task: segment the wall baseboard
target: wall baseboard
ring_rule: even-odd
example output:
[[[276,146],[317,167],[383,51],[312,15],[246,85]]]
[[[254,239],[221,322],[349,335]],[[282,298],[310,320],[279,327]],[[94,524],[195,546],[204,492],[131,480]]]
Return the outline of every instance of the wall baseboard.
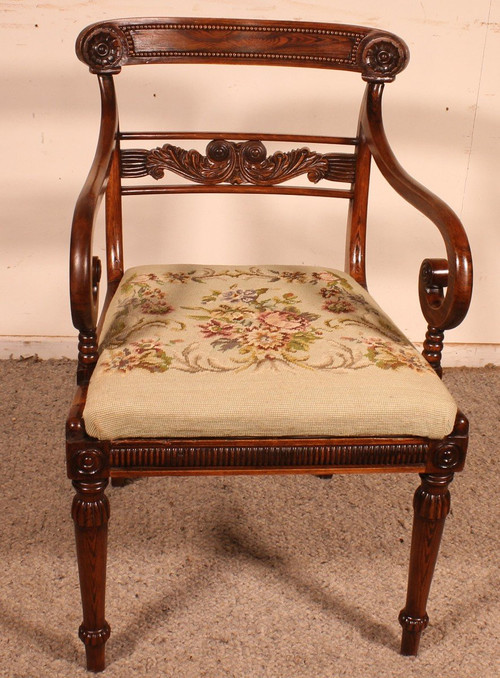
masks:
[[[41,359],[57,359],[64,358],[77,359],[77,337],[23,336],[0,336],[0,359],[21,359],[36,356]],[[488,365],[500,366],[500,344],[445,343],[445,348],[443,356],[443,367],[483,367]],[[422,344],[416,343],[417,349],[422,350]]]
[[[76,359],[78,351],[77,344],[77,337],[55,336],[0,336],[0,359],[22,359],[36,356],[41,359],[56,359],[67,358]]]
[[[471,367],[500,366],[500,344],[484,343],[447,343],[445,342],[442,361],[443,367]],[[422,343],[415,342],[415,346],[421,351],[423,348]]]

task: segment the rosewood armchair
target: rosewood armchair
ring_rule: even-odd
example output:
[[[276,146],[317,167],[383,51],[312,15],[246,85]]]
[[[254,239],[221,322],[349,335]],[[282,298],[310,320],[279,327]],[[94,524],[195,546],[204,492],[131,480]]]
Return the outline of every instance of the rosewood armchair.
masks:
[[[416,655],[421,634],[428,622],[426,605],[444,523],[450,506],[449,483],[464,466],[469,426],[440,379],[444,331],[459,325],[468,310],[472,286],[471,255],[463,226],[448,206],[409,176],[397,162],[384,133],[381,104],[384,86],[403,70],[409,58],[406,44],[392,33],[356,26],[310,23],[178,18],[109,20],[86,28],[77,39],[77,55],[99,79],[102,119],[96,155],[75,209],[71,243],[70,279],[72,318],[79,333],[77,389],[67,424],[67,469],[76,491],[73,507],[83,612],[79,635],[86,648],[88,670],[103,671],[105,644],[111,632],[104,611],[109,504],[105,491],[110,478],[115,485],[142,476],[217,474],[313,474],[321,477],[344,472],[404,472],[420,474],[421,481],[414,498],[414,520],[406,603],[399,616],[403,654]],[[113,77],[125,66],[187,62],[333,69],[356,72],[367,82],[359,118],[352,137],[264,134],[119,130]],[[228,266],[176,264],[124,268],[121,201],[123,196],[191,192],[320,196],[348,201],[345,271],[313,266]],[[421,307],[428,327],[421,356],[367,292],[365,254],[369,176],[372,157],[390,186],[438,227],[446,248],[446,258],[425,259],[418,280]],[[102,312],[98,320],[98,292],[102,265],[91,249],[94,226],[102,196],[105,200],[107,288]],[[173,144],[173,140],[208,140],[205,153]],[[268,154],[265,142],[292,145],[291,150]],[[314,144],[333,146],[329,153],[311,150]],[[160,182],[173,174],[183,181]],[[151,150],[147,142],[163,144]]]

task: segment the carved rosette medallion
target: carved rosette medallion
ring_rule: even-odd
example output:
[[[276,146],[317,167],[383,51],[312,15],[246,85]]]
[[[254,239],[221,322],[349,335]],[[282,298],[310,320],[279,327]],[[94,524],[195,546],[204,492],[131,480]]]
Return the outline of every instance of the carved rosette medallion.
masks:
[[[92,483],[107,477],[109,464],[108,457],[105,451],[96,447],[86,446],[79,441],[68,446],[68,471],[71,478],[75,480]]]
[[[76,454],[75,462],[77,471],[81,474],[86,475],[94,475],[101,471],[104,465],[102,452],[100,450],[92,449],[88,449],[86,450],[82,450]]]
[[[119,73],[121,69],[121,61],[126,49],[124,36],[117,30],[111,27],[100,27],[86,36],[82,48],[82,54],[85,60],[89,65],[91,72],[99,74],[106,73],[110,74],[115,73]]]
[[[408,49],[404,42],[392,36],[384,34],[373,36],[368,36],[360,46],[360,57],[362,69],[362,76],[364,80],[376,82],[391,82],[399,72],[403,70],[408,61],[409,55]]]
[[[445,470],[453,470],[463,461],[463,456],[461,448],[456,443],[445,443],[445,444],[438,446],[435,451],[433,460],[436,467]]]

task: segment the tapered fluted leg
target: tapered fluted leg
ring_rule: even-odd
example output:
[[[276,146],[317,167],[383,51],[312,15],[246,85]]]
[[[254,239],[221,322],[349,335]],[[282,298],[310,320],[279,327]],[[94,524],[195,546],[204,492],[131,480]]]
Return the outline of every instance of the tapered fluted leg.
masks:
[[[87,660],[87,669],[96,673],[105,669],[105,644],[110,634],[110,628],[105,619],[105,597],[107,538],[107,527],[109,516],[109,502],[104,492],[109,480],[101,480],[94,482],[73,481],[76,492],[72,508],[72,515],[74,522],[83,614],[83,622],[79,630],[79,637],[85,645]]]
[[[428,624],[426,606],[444,525],[450,506],[449,484],[453,478],[453,472],[445,474],[421,474],[422,483],[414,495],[414,518],[406,605],[399,615],[399,621],[403,628],[401,648],[401,655],[417,655],[421,633]]]

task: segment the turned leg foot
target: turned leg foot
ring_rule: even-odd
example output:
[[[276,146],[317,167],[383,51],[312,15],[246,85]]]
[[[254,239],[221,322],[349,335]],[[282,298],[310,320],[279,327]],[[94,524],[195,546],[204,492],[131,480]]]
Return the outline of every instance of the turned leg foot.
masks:
[[[73,481],[76,492],[73,502],[72,515],[74,521],[79,574],[83,613],[83,622],[79,630],[79,636],[86,648],[87,666],[88,671],[98,672],[105,669],[105,644],[110,634],[110,628],[105,619],[105,597],[107,538],[107,527],[109,516],[109,503],[104,493],[108,480],[100,480],[95,482]]]
[[[421,633],[426,628],[428,621],[426,606],[444,525],[450,506],[449,484],[453,478],[453,473],[445,474],[421,474],[422,483],[415,493],[414,502],[414,517],[406,604],[399,616],[399,621],[403,629],[401,647],[401,655],[417,655]]]

